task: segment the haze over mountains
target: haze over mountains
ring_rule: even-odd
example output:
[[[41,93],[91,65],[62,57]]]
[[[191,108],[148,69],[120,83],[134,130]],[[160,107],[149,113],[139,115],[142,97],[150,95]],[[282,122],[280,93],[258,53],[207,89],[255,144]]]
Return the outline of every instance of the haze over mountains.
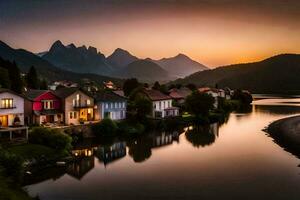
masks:
[[[42,58],[54,65],[62,69],[80,73],[92,73],[109,76],[126,78],[135,77],[145,81],[151,81],[162,80],[166,81],[185,76],[198,71],[208,69],[207,67],[197,62],[182,54],[171,58],[166,58],[159,60],[146,59],[148,61],[138,62],[139,66],[131,65],[130,64],[141,59],[120,48],[118,48],[109,56],[107,58],[94,47],[87,47],[85,46],[77,47],[73,44],[63,45],[61,41],[55,41],[48,52],[43,52],[38,54]],[[152,64],[148,63],[152,61]],[[150,74],[149,72],[154,72]]]
[[[238,64],[220,67],[212,70],[208,70],[201,72],[197,72],[183,79],[179,79],[171,83],[177,83],[184,84],[193,83],[199,86],[210,86],[214,87],[217,85],[221,88],[228,87],[235,89],[245,89],[255,93],[273,93],[300,94],[299,84],[300,85],[300,54],[282,54],[258,62],[242,64]]]

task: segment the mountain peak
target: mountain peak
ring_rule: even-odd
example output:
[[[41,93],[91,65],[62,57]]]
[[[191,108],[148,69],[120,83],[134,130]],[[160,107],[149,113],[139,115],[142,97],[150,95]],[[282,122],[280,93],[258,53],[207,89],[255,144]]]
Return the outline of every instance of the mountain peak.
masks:
[[[66,46],[69,48],[72,48],[73,49],[77,47],[72,43]]]
[[[89,45],[88,50],[89,52],[95,54],[97,54],[97,48],[90,46]]]
[[[55,41],[52,45],[50,49],[50,51],[57,49],[64,48],[65,47],[61,41],[60,40],[56,40],[58,41]]]
[[[176,56],[174,57],[177,58],[186,58],[190,59],[187,55],[180,53]]]

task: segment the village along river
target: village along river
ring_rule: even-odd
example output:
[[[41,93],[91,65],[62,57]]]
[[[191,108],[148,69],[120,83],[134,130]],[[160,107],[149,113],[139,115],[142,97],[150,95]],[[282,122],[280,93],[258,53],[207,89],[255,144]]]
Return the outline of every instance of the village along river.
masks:
[[[24,187],[33,197],[37,195],[43,200],[61,200],[78,199],[87,200],[110,199],[290,199],[300,199],[300,160],[280,147],[263,130],[270,122],[300,113],[300,99],[282,98],[270,98],[255,101],[251,109],[245,113],[234,113],[230,114],[228,121],[222,125],[214,124],[197,131],[190,130],[167,133],[155,133],[130,141],[111,141],[107,144],[95,144],[87,142],[80,147],[76,147],[72,153],[80,159],[66,167],[59,167],[42,171],[41,174]]]

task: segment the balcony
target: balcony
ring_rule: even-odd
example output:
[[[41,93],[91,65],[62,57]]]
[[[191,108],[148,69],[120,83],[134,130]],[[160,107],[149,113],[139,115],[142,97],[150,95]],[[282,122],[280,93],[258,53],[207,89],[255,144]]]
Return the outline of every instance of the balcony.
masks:
[[[15,109],[17,107],[15,106],[7,106],[3,107],[0,107],[0,109]]]
[[[73,105],[73,108],[78,109],[89,108],[93,108],[93,105],[89,104],[90,105],[86,104],[77,104]]]

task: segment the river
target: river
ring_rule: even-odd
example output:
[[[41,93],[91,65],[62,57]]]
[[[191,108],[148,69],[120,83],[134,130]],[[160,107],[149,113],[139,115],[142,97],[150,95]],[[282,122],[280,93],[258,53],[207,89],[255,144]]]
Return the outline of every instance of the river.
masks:
[[[45,170],[28,185],[24,187],[33,197],[37,195],[43,200],[72,200],[140,199],[283,199],[296,200],[300,199],[300,160],[276,144],[263,130],[270,122],[300,113],[300,98],[286,98],[264,97],[254,102],[249,112],[245,113],[234,113],[230,114],[228,121],[222,125],[214,124],[199,130],[183,130],[170,133],[155,133],[129,141],[114,140],[101,144],[94,143],[90,141],[74,149],[73,154],[78,157],[78,161],[71,164],[65,168],[60,168]]]

